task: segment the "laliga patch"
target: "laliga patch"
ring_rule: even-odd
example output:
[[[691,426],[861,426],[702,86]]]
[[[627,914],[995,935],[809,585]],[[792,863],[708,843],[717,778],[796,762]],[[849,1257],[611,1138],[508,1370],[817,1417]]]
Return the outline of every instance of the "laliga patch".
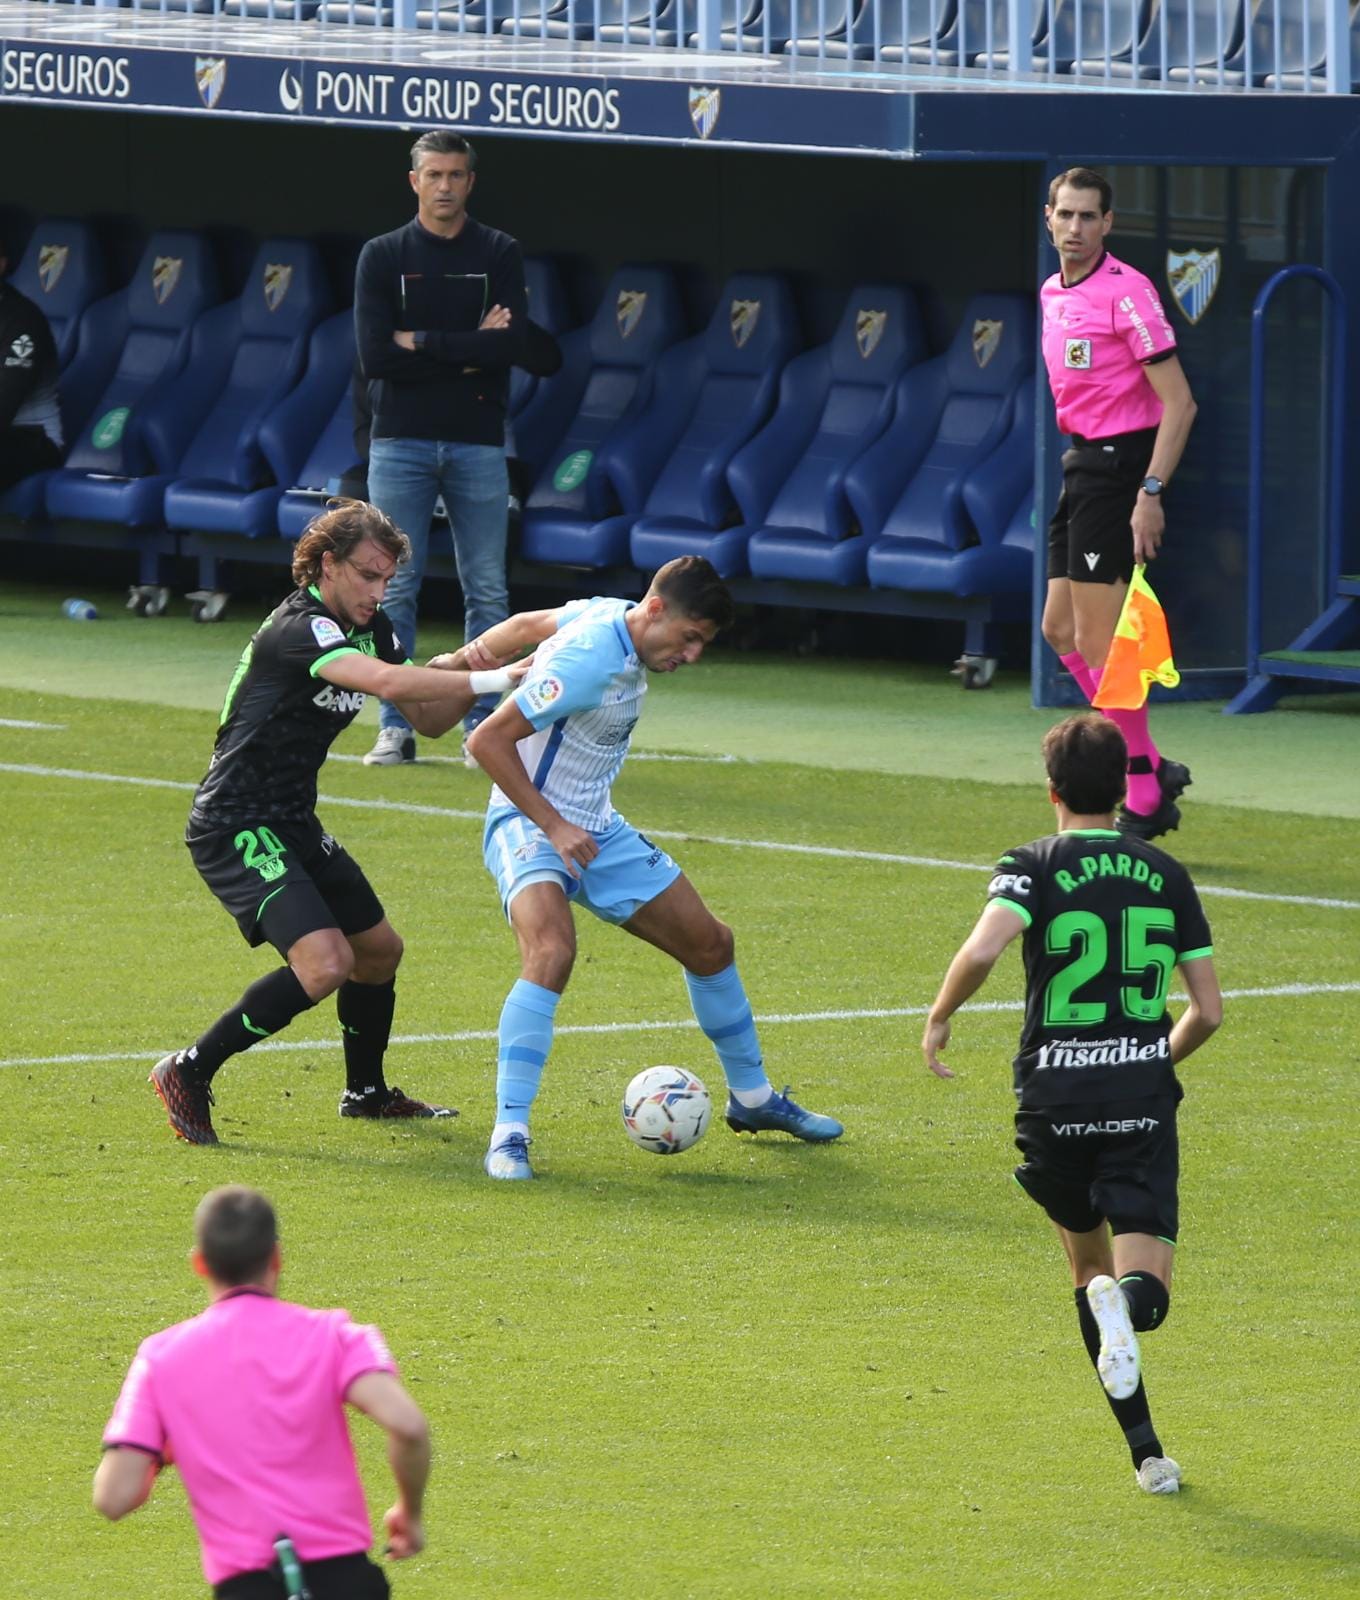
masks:
[[[560,698],[563,692],[562,681],[550,675],[524,686],[522,691],[523,701],[528,710],[535,714],[545,711]]]
[[[335,621],[327,617],[316,616],[311,619],[311,629],[318,645],[325,650],[345,642],[345,634]]]
[[[1080,370],[1088,370],[1091,365],[1091,341],[1087,339],[1069,339],[1065,341],[1064,366],[1069,369]]]

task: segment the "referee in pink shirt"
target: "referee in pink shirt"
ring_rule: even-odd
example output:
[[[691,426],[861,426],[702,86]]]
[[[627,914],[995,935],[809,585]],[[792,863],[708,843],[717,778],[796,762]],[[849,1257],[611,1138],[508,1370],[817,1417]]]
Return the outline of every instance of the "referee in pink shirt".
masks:
[[[348,1403],[385,1428],[399,1497],[384,1517],[390,1554],[397,1560],[418,1553],[425,1545],[420,1513],[431,1456],[425,1416],[400,1383],[392,1357],[376,1327],[355,1325],[343,1310],[313,1310],[276,1298],[281,1258],[274,1209],[259,1192],[235,1185],[211,1191],[196,1209],[192,1268],[207,1280],[212,1303],[202,1314],[148,1337],[138,1349],[103,1437],[104,1453],[94,1479],[94,1507],[113,1521],[146,1503],[161,1465],[175,1462],[199,1533],[205,1577],[220,1600],[277,1600],[302,1593],[316,1600],[375,1600],[390,1593],[386,1575],[367,1555],[373,1538],[345,1414]]]
[[[1090,701],[1094,696],[1134,567],[1156,558],[1165,529],[1163,495],[1180,461],[1197,408],[1176,352],[1176,339],[1152,281],[1105,249],[1113,221],[1111,184],[1099,173],[1077,166],[1053,178],[1044,215],[1061,267],[1041,288],[1042,346],[1060,430],[1071,436],[1071,448],[1063,455],[1063,490],[1049,528],[1048,585],[1041,630]],[[1147,840],[1175,829],[1181,817],[1176,801],[1192,780],[1185,765],[1162,758],[1149,733],[1146,708],[1105,712],[1122,730],[1129,750],[1127,797],[1116,826]]]

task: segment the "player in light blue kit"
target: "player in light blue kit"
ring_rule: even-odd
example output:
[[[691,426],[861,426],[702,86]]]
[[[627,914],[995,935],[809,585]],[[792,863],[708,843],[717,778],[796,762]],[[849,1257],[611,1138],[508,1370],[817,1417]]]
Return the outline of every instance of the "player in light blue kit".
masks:
[[[503,660],[536,646],[533,665],[517,690],[468,739],[469,750],[494,782],[485,826],[484,856],[521,949],[521,975],[506,999],[499,1024],[497,1119],[484,1165],[489,1177],[529,1180],[529,1114],[552,1042],[554,1014],[575,962],[576,944],[572,900],[681,962],[696,1018],[716,1049],[730,1088],[726,1121],[738,1133],[775,1129],[812,1142],[832,1141],[844,1131],[839,1121],[807,1111],[774,1090],[766,1075],[750,1005],[733,960],[733,932],[713,916],[675,862],[627,823],[612,807],[610,788],[625,759],[651,671],[668,672],[695,662],[732,615],[732,600],[711,563],[688,555],[662,566],[641,602],[599,598],[517,616],[488,630],[467,652],[469,663]]]

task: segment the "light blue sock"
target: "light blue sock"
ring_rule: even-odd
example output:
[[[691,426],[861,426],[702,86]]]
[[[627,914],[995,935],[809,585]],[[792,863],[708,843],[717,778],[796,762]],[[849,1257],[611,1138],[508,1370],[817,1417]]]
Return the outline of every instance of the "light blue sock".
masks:
[[[704,977],[686,971],[685,976],[695,1016],[701,1028],[715,1047],[730,1089],[745,1105],[758,1105],[766,1099],[771,1089],[765,1070],[750,1004],[736,968],[733,963],[716,975]]]
[[[520,978],[513,986],[504,1003],[498,1028],[497,1123],[527,1123],[530,1107],[537,1093],[546,1059],[552,1044],[554,1015],[560,1000],[558,993]]]

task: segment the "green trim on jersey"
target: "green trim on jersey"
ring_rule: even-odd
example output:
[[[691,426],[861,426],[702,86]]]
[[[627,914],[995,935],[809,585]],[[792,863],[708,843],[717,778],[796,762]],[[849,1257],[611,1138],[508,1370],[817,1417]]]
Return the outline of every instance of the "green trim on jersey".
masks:
[[[1120,838],[1119,830],[1098,828],[1064,830],[1063,836],[1093,838]]]
[[[354,644],[346,644],[330,651],[315,660],[309,668],[309,675],[315,678],[320,668],[337,658],[350,654],[364,654]]]
[[[1029,909],[1005,897],[997,897],[988,901],[988,905],[997,905],[1002,906],[1012,911],[1020,917],[1026,928],[1032,926],[1033,916]]]
[[[219,728],[227,722],[232,712],[236,694],[242,681],[249,670],[252,661],[256,635],[252,637],[246,644],[228,687],[219,720]],[[272,624],[273,618],[272,614],[262,624],[257,634]]]
[[[1197,959],[1207,958],[1213,956],[1213,947],[1209,946],[1191,951],[1182,952],[1178,957],[1178,964]]]

